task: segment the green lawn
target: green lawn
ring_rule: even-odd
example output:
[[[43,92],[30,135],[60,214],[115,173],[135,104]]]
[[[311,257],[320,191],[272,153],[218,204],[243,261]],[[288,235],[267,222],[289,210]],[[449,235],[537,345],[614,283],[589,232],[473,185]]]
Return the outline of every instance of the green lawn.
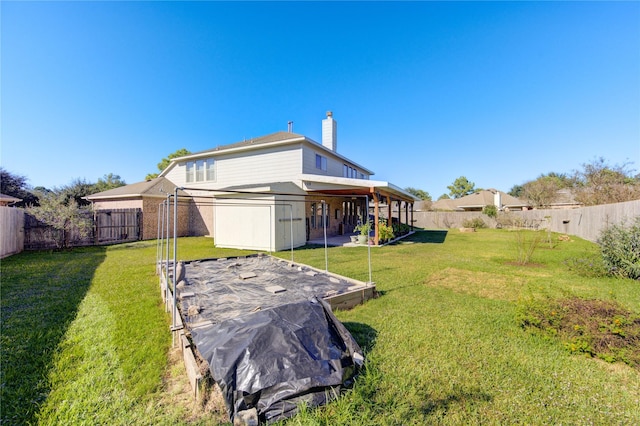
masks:
[[[575,297],[616,301],[636,314],[640,314],[640,282],[606,278],[585,278],[567,270],[566,259],[590,257],[597,249],[594,244],[574,238],[556,243],[554,248],[539,247],[533,256],[533,266],[515,266],[514,236],[506,230],[480,230],[474,234],[451,231],[442,240],[443,233],[419,232],[401,244],[372,249],[373,277],[382,296],[352,310],[336,313],[366,350],[366,368],[350,392],[324,408],[306,411],[288,422],[292,424],[586,424],[640,424],[640,372],[631,366],[569,353],[562,341],[522,328],[519,318],[524,301]],[[187,398],[178,398],[168,383],[181,373],[166,361],[170,349],[169,320],[160,302],[157,278],[154,274],[155,242],[142,242],[104,248],[92,248],[59,253],[25,253],[2,260],[2,361],[1,408],[2,423],[85,424],[148,424],[213,423],[221,416],[197,413]],[[367,248],[331,248],[328,254],[330,271],[367,281]],[[190,238],[180,240],[180,259],[230,256],[240,252],[214,249],[209,238]],[[295,260],[324,269],[324,249],[306,248],[295,251]],[[277,253],[288,260],[290,252]]]

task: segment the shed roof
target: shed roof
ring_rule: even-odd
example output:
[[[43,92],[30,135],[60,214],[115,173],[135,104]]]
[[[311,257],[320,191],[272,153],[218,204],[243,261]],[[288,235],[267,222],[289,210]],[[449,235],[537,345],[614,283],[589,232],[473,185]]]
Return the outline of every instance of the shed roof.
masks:
[[[87,196],[86,200],[95,201],[109,199],[128,198],[145,196],[150,197],[166,198],[167,193],[174,194],[176,187],[171,181],[163,177],[158,177],[148,181],[144,181],[119,187]],[[179,196],[189,196],[186,192],[179,190],[178,193]]]

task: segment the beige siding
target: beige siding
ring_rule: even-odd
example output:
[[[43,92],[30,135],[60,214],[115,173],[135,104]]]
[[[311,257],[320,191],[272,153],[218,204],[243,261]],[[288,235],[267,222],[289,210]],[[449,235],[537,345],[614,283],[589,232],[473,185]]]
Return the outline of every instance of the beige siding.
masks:
[[[346,164],[358,170],[358,172],[363,173],[368,180],[369,175],[362,170],[358,168],[353,164],[338,157],[332,156],[332,154],[322,150],[323,149],[315,149],[305,146],[303,149],[303,173],[330,176],[343,177],[343,165]],[[327,169],[326,171],[316,168],[316,153],[327,158]]]
[[[257,150],[250,153],[240,153],[221,157],[217,163],[217,184],[223,186],[289,181],[295,176],[301,173],[300,146],[287,146],[289,147],[272,148]]]
[[[182,162],[177,164],[164,176],[178,187],[182,187],[186,186],[186,162]]]
[[[254,151],[223,155],[217,156],[215,166],[216,180],[203,182],[186,182],[186,162],[179,163],[167,173],[166,177],[179,187],[200,188],[208,188],[212,189],[238,185],[287,181],[300,174],[302,169],[300,149],[300,145],[259,149]]]

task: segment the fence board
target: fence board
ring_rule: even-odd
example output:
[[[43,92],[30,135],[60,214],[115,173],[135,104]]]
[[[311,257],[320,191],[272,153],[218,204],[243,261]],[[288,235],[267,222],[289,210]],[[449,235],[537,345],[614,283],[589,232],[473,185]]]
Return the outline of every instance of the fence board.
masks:
[[[4,206],[0,206],[0,259],[23,251],[24,247],[24,210],[19,208]]]

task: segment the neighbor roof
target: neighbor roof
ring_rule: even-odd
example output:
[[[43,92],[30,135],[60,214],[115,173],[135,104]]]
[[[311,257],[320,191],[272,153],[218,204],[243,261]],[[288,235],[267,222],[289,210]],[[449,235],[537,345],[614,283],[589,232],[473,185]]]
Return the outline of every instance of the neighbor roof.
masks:
[[[0,193],[0,205],[6,205],[19,202],[23,200],[21,199]]]
[[[493,189],[483,190],[476,193],[465,196],[458,199],[447,199],[439,200],[433,203],[432,208],[435,210],[461,210],[473,208],[482,208],[488,205],[494,205],[494,196],[498,191],[500,194],[500,201],[502,205],[499,207],[518,208],[528,206],[528,203],[525,202],[504,192]]]

